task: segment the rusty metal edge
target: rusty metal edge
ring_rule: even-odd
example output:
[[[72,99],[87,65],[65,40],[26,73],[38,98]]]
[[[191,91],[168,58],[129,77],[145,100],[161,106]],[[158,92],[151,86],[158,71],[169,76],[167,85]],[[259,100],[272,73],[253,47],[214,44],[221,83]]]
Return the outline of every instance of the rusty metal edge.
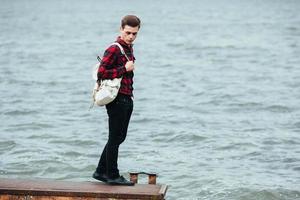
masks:
[[[6,189],[0,189],[0,196],[3,195],[12,195],[33,196],[51,196],[72,197],[77,197],[98,198],[120,198],[125,199],[123,198],[130,199],[143,199],[148,200],[157,199],[162,200],[160,192],[158,195],[140,194],[120,194],[102,193],[88,192],[90,193],[82,192],[71,192],[52,190],[54,191],[49,191],[29,190],[16,190],[14,189],[13,191],[8,188]]]
[[[159,193],[159,194],[162,198],[163,200],[164,198],[166,195],[166,194],[168,187],[167,185],[161,185],[161,187],[158,193]]]

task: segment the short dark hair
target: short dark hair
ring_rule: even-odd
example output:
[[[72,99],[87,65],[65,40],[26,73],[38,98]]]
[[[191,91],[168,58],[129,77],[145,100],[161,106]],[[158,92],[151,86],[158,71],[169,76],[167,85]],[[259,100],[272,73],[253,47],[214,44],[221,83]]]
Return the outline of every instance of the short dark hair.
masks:
[[[121,21],[121,28],[122,26],[123,30],[126,25],[133,27],[137,27],[137,25],[139,29],[140,28],[140,24],[141,24],[140,20],[137,16],[133,15],[126,15],[126,17],[125,15]]]

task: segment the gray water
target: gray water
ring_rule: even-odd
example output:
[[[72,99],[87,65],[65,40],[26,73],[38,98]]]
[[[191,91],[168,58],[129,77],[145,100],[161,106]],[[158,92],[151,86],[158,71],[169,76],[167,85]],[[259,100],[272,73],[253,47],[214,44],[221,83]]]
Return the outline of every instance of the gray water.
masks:
[[[89,111],[91,89],[93,85],[91,70],[96,61],[96,57],[117,37],[120,18],[129,13],[137,14],[143,22],[135,47],[136,65],[134,90],[135,104],[127,140],[120,148],[119,168],[124,176],[130,171],[145,171],[159,173],[158,184],[168,184],[167,200],[293,200],[300,199],[300,11],[300,0],[252,0],[214,0],[188,1],[170,0],[162,1],[114,0],[110,1],[56,0],[49,1],[29,0],[1,0],[0,5],[0,163],[0,178],[47,178],[59,180],[90,181],[101,151],[107,139],[107,118],[105,108],[95,108]],[[140,182],[147,181],[145,176]]]

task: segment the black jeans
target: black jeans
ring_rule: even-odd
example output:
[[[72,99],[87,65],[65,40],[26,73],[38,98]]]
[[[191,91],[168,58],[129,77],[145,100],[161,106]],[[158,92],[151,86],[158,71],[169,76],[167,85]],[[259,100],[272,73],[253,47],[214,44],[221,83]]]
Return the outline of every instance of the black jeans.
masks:
[[[119,145],[125,140],[129,123],[133,108],[133,102],[131,96],[119,94],[114,101],[106,105],[106,108],[109,119],[108,118],[109,126],[109,135],[108,140],[104,148],[99,161],[98,166],[96,171],[101,174],[105,174],[111,178],[115,178],[119,176],[118,163],[118,159]]]

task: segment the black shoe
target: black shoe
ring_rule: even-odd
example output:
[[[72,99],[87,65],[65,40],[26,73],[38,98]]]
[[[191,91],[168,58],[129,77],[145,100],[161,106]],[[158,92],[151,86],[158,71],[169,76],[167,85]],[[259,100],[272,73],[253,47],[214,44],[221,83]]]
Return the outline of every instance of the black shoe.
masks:
[[[123,176],[119,176],[119,177],[113,179],[109,178],[107,179],[107,183],[111,185],[120,185],[129,186],[133,186],[134,184],[133,182],[126,180]]]
[[[101,174],[97,172],[94,172],[93,177],[95,179],[103,182],[107,182],[108,178],[105,174]]]

